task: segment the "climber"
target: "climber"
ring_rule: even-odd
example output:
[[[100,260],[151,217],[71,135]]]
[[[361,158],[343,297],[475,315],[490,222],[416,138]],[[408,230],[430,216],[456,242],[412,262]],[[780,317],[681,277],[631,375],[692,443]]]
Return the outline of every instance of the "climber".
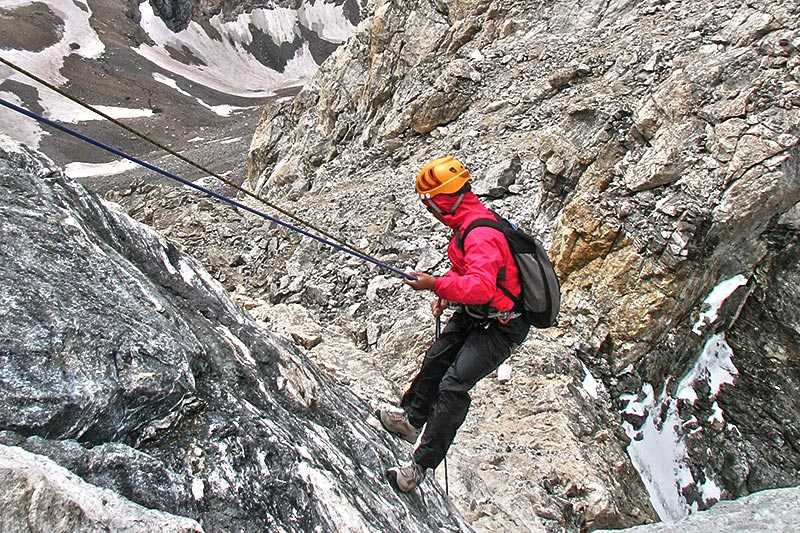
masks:
[[[426,468],[434,469],[444,459],[457,431],[464,421],[471,401],[469,392],[479,381],[497,368],[527,336],[530,325],[519,316],[513,299],[520,296],[521,284],[517,267],[504,234],[490,227],[476,227],[462,244],[459,236],[474,220],[495,218],[471,190],[469,171],[451,155],[428,162],[416,177],[416,191],[426,208],[441,222],[454,231],[447,249],[452,268],[439,278],[422,272],[413,272],[416,279],[404,281],[415,290],[430,290],[435,294],[430,310],[438,318],[447,307],[457,308],[441,335],[427,350],[420,369],[402,398],[399,410],[381,409],[376,414],[385,429],[408,442],[416,443],[423,427],[424,431],[410,463],[389,469],[386,474],[392,486],[403,492],[410,492],[424,479]]]

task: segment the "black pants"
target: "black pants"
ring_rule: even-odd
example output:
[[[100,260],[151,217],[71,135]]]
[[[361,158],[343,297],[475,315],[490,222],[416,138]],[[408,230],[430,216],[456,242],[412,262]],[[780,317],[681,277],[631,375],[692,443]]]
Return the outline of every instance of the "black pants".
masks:
[[[419,427],[427,424],[420,443],[414,454],[414,459],[417,464],[426,468],[435,468],[444,458],[466,416],[471,400],[468,393],[478,381],[492,372],[510,356],[513,348],[524,341],[531,327],[518,317],[503,326],[495,320],[479,321],[462,312],[456,312],[449,321],[440,337],[427,351],[420,370],[401,400],[401,406],[406,412],[412,425]]]

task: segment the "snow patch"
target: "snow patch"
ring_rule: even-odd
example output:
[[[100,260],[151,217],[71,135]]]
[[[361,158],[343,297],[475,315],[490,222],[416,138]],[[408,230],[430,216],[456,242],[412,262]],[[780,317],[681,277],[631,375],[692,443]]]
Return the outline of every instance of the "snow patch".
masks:
[[[707,340],[701,353],[693,367],[681,381],[677,389],[676,397],[694,403],[698,399],[693,386],[695,382],[702,380],[707,382],[711,391],[710,397],[714,398],[719,392],[723,384],[734,385],[738,370],[732,362],[733,352],[726,340],[724,332],[714,335]]]
[[[705,476],[705,480],[699,487],[707,503],[711,503],[711,499],[717,502],[721,499],[722,492],[721,488],[716,484],[710,476],[708,472],[704,472]]]
[[[204,496],[204,484],[202,478],[193,478],[192,483],[191,489],[195,500],[201,500]]]
[[[60,41],[40,51],[16,50],[3,50],[3,58],[9,61],[24,66],[33,73],[58,86],[66,84],[69,80],[61,74],[66,58],[75,55],[90,59],[100,59],[106,48],[90,24],[92,9],[87,5],[80,6],[72,0],[47,0],[46,5],[63,23],[62,37]],[[77,122],[85,120],[102,120],[99,116],[49,90],[44,90],[28,78],[4,66],[0,66],[0,84],[5,80],[13,80],[33,88],[38,94],[38,104],[44,109],[44,115],[51,119],[63,122]],[[42,131],[25,124],[31,120],[20,115],[8,121],[2,120],[6,124],[11,124],[17,138],[25,139],[26,144],[38,147]],[[152,110],[146,110],[98,106],[101,110],[117,118],[129,118],[152,115]],[[2,4],[6,9],[33,4],[35,0],[3,0]],[[10,98],[4,93],[3,97],[22,104],[18,99]],[[76,43],[78,48],[72,49]]]
[[[624,368],[618,375],[619,376],[620,376],[632,373],[634,370],[633,364],[630,364]]]
[[[299,21],[307,28],[315,32],[320,38],[333,43],[343,43],[354,33],[355,28],[346,17],[344,17],[340,7],[332,3],[327,3],[323,0],[310,0],[302,5],[298,11]]]
[[[582,386],[586,391],[593,399],[597,399],[600,391],[604,390],[603,385],[596,380],[593,376],[588,368],[582,361],[581,365],[584,372],[584,378],[582,382]]]
[[[50,107],[49,112],[50,118],[64,122],[75,123],[81,122],[105,120],[102,116],[79,105],[73,102],[67,100],[63,103],[59,102],[57,107]],[[95,105],[94,107],[100,111],[116,119],[143,118],[152,117],[155,113],[150,109],[127,108],[111,106]]]
[[[3,50],[3,58],[10,62],[22,65],[35,74],[57,85],[64,85],[68,80],[60,73],[66,58],[71,55],[76,55],[89,59],[99,58],[106,49],[89,22],[92,15],[91,8],[86,4],[84,10],[71,0],[48,0],[46,3],[50,10],[63,22],[62,37],[60,41],[40,51],[9,49]],[[31,80],[3,66],[0,69],[0,80],[13,79],[38,89]],[[3,0],[2,8],[11,9],[32,4],[38,0]],[[74,43],[80,45],[76,50],[70,46]]]
[[[293,42],[298,34],[296,30],[298,22],[298,14],[296,10],[286,8],[277,7],[271,10],[265,9],[256,9],[251,14],[250,22],[257,28],[270,36],[277,45]]]
[[[708,383],[711,399],[715,399],[723,384],[733,384],[738,373],[732,361],[733,351],[727,343],[723,332],[712,336],[705,344],[695,364],[678,385],[674,399],[664,390],[657,399],[650,383],[645,383],[639,395],[622,395],[620,399],[627,402],[624,413],[646,417],[642,427],[637,430],[629,421],[623,422],[623,426],[631,441],[628,447],[628,454],[648,490],[652,504],[661,519],[665,521],[678,520],[697,508],[696,504],[688,505],[681,491],[694,483],[706,503],[720,498],[721,490],[706,473],[704,483],[696,483],[689,468],[689,459],[683,439],[683,423],[678,412],[678,399],[694,403],[698,398],[693,386],[697,381],[704,380]],[[714,400],[708,421],[725,423],[723,413],[718,403]],[[701,427],[693,431],[703,431]]]
[[[739,287],[747,284],[748,280],[742,275],[738,275],[721,282],[715,287],[704,301],[702,307],[704,308],[699,317],[692,330],[696,334],[701,335],[703,328],[713,323],[718,317],[719,310],[726,299]]]
[[[208,23],[222,37],[219,41],[208,35],[201,25],[192,21],[187,28],[177,33],[172,32],[154,12],[149,2],[143,0],[140,4],[141,26],[155,44],[143,44],[133,50],[144,58],[167,71],[220,92],[241,97],[258,98],[272,96],[277,88],[298,84],[312,75],[318,67],[305,43],[287,63],[282,73],[272,70],[257,60],[245,47],[254,41],[250,29],[252,14],[241,15],[232,21],[224,21],[221,15],[213,16]],[[271,9],[258,15],[256,24],[267,27],[282,38],[286,37],[285,20],[270,27],[265,21],[271,14]],[[169,49],[185,50],[201,65],[187,65],[170,55]],[[279,11],[278,18],[287,18]],[[222,113],[228,109],[218,109]]]
[[[4,132],[20,143],[30,146],[35,149],[39,148],[42,137],[49,134],[42,129],[37,122],[19,114],[17,112],[5,107],[0,107],[0,124],[4,125]],[[24,108],[24,104],[18,96],[12,93],[3,91],[0,95],[3,99]],[[5,68],[0,65],[0,69]]]
[[[712,415],[708,419],[709,423],[718,422],[723,423],[725,422],[724,418],[724,414],[722,410],[717,401],[714,401],[712,405]]]
[[[675,521],[688,515],[689,507],[681,492],[682,488],[692,484],[694,480],[689,469],[686,449],[679,432],[681,421],[677,411],[677,404],[664,394],[656,400],[652,386],[646,382],[642,389],[645,398],[640,401],[632,401],[624,411],[630,413],[649,412],[643,425],[637,432],[629,422],[623,422],[623,426],[631,441],[627,452],[647,488],[652,505],[661,519],[665,521]],[[662,407],[665,403],[667,407],[666,416],[661,420]]]
[[[170,87],[177,91],[179,93],[195,100],[200,105],[220,116],[227,117],[233,113],[241,110],[252,109],[252,107],[238,107],[225,104],[219,105],[212,105],[182,89],[178,85],[176,81],[159,73],[153,73],[154,80]],[[195,142],[204,139],[197,137],[187,142]]]
[[[91,163],[75,162],[67,164],[64,168],[65,174],[69,177],[75,179],[99,176],[111,176],[120,174],[135,169],[138,165],[128,160],[120,160],[107,163]]]
[[[512,373],[512,366],[504,361],[497,369],[497,380],[502,383],[506,383],[506,382],[510,381]]]

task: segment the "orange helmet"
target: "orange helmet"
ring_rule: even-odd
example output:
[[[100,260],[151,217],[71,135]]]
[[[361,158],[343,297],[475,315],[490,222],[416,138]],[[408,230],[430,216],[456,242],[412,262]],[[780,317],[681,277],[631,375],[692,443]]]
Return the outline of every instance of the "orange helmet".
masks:
[[[416,191],[422,199],[431,198],[439,194],[452,194],[458,192],[471,178],[470,174],[463,164],[452,156],[448,155],[431,161],[422,167],[416,178]]]

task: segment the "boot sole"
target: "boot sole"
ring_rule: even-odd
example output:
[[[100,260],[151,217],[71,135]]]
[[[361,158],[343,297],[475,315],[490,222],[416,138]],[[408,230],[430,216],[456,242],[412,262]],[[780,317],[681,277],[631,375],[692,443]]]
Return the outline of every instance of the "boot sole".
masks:
[[[393,431],[386,426],[383,422],[380,415],[381,411],[377,409],[373,414],[377,419],[380,423],[384,430],[402,440],[411,444],[415,444],[417,440],[418,436],[411,440],[400,433]]]
[[[390,469],[385,471],[386,477],[389,483],[393,488],[394,490],[402,493],[406,493],[408,491],[403,491],[399,486],[397,480],[397,472]]]

